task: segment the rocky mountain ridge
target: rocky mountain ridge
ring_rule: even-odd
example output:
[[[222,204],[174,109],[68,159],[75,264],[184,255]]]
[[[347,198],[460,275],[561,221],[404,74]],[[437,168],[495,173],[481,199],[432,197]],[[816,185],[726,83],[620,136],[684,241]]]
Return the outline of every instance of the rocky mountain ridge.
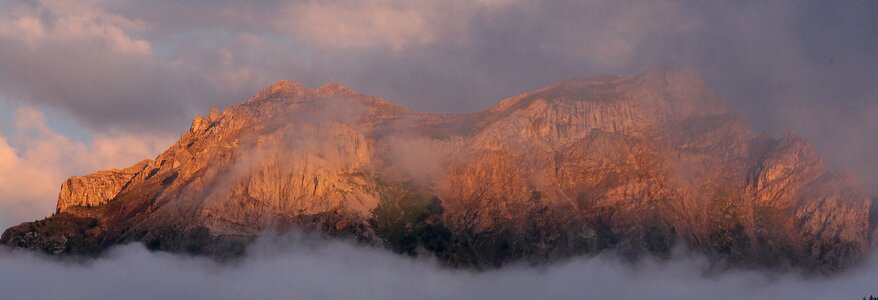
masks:
[[[710,90],[696,73],[686,70],[653,70],[634,76],[613,76],[565,81],[510,98],[482,112],[463,115],[440,115],[415,112],[380,98],[363,95],[339,84],[326,84],[313,90],[293,81],[280,81],[241,104],[197,118],[176,144],[157,157],[121,170],[109,170],[67,180],[62,186],[56,214],[46,219],[9,228],[0,239],[4,244],[59,253],[96,253],[119,243],[139,241],[154,249],[213,255],[233,255],[245,252],[248,241],[265,232],[302,228],[355,239],[414,255],[432,254],[451,266],[491,267],[522,260],[536,263],[608,251],[634,258],[647,254],[663,256],[681,244],[706,254],[718,262],[744,266],[792,266],[832,272],[860,261],[873,247],[876,219],[875,200],[852,175],[828,171],[807,141],[790,132],[779,138],[753,134],[739,117],[726,111],[723,99]]]

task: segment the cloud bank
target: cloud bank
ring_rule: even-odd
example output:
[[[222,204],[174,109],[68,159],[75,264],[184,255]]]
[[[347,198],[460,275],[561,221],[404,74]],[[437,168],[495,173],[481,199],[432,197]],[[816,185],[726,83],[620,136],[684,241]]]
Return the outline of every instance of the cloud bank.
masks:
[[[0,277],[5,287],[1,297],[13,299],[243,299],[530,299],[860,299],[864,296],[877,294],[878,262],[875,257],[866,265],[832,278],[810,278],[791,273],[777,274],[743,271],[734,271],[716,274],[706,273],[707,259],[679,254],[667,261],[644,260],[636,264],[624,263],[610,255],[576,259],[544,267],[513,266],[499,270],[480,272],[444,269],[430,259],[413,259],[381,250],[299,234],[264,238],[257,242],[244,259],[230,264],[221,264],[205,259],[162,253],[151,253],[138,243],[112,249],[105,257],[84,262],[65,261],[24,252],[0,252]]]
[[[103,134],[92,136],[89,143],[69,138],[55,131],[47,125],[46,115],[28,106],[17,107],[13,115],[14,135],[8,136],[0,135],[0,226],[4,230],[13,225],[46,217],[54,212],[61,183],[69,177],[75,175],[84,175],[98,170],[128,166],[146,158],[152,158],[171,142],[147,135]]]
[[[878,112],[878,47],[878,4],[874,1],[850,1],[828,4],[823,1],[711,2],[680,0],[636,1],[584,1],[560,0],[533,2],[516,0],[436,1],[349,0],[328,3],[304,0],[275,0],[241,4],[230,1],[132,1],[11,0],[0,2],[0,100],[60,110],[93,132],[120,131],[174,136],[184,129],[193,115],[242,101],[260,89],[279,79],[293,79],[314,86],[327,81],[341,82],[364,92],[424,111],[461,113],[480,110],[506,97],[563,79],[606,74],[634,74],[651,67],[677,66],[697,69],[727,99],[733,111],[741,113],[757,131],[781,132],[790,128],[811,139],[833,166],[851,169],[878,190],[878,124],[873,116]]]

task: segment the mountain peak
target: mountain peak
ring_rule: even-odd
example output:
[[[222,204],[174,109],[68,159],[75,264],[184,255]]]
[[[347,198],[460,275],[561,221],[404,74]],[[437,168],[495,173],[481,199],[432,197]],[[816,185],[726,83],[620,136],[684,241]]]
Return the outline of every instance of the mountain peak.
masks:
[[[674,68],[651,68],[636,75],[634,77],[644,80],[663,80],[666,78],[671,78],[683,80],[703,81],[702,77],[698,71],[693,69],[673,67]]]
[[[252,102],[270,98],[283,97],[296,97],[305,95],[308,89],[302,84],[296,81],[288,80],[280,80],[263,90],[259,92],[248,100],[248,102]]]
[[[351,88],[336,82],[327,82],[314,89],[315,93],[321,96],[333,97],[350,96],[356,95],[356,92]]]
[[[570,117],[565,119],[571,125],[612,131],[623,130],[639,130],[659,124],[694,116],[722,114],[726,112],[725,100],[716,94],[706,85],[697,72],[685,69],[653,69],[634,76],[612,75],[559,81],[533,92],[519,95],[502,101],[488,110],[494,113],[527,110],[539,115],[546,114],[544,107],[551,107],[553,112],[562,112]]]
[[[296,81],[288,80],[280,80],[269,86],[268,90],[273,92],[277,91],[286,90],[298,90],[305,89],[304,85]]]

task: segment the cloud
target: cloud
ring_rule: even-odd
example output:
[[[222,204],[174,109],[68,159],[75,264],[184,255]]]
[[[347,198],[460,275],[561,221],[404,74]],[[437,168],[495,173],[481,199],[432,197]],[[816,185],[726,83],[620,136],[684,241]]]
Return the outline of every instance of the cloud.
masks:
[[[857,1],[828,5],[820,1],[729,2],[697,3],[681,0],[639,1],[423,1],[351,0],[329,3],[301,0],[281,0],[240,3],[232,1],[205,1],[167,2],[117,1],[11,0],[0,4],[0,95],[18,102],[51,106],[76,118],[91,130],[115,130],[176,134],[185,129],[192,115],[238,102],[278,79],[291,79],[315,85],[332,80],[422,111],[460,113],[478,111],[508,96],[534,89],[557,80],[604,74],[633,74],[655,66],[683,66],[698,69],[736,111],[741,113],[755,129],[775,132],[793,128],[810,138],[834,166],[851,168],[878,188],[878,170],[869,150],[878,147],[877,128],[864,113],[878,108],[876,41],[878,6],[874,1]]]
[[[222,48],[198,55],[202,59],[163,57],[167,45],[157,45],[138,37],[151,30],[153,24],[109,12],[101,7],[101,1],[78,1],[49,0],[33,2],[8,1],[0,4],[0,91],[8,98],[31,104],[45,105],[65,111],[92,129],[119,129],[165,133],[184,126],[197,109],[206,109],[211,103],[226,104],[238,101],[252,92],[250,83],[258,76],[245,67],[236,65],[233,60]]]
[[[448,161],[452,153],[451,149],[447,149],[447,144],[432,138],[403,133],[398,136],[394,135],[387,137],[381,142],[381,147],[377,150],[383,154],[383,160],[388,162],[387,169],[394,171],[398,170],[399,174],[404,179],[409,179],[418,184],[425,186],[430,186],[440,173],[443,167]]]
[[[612,256],[582,257],[542,267],[512,266],[503,269],[481,272],[443,268],[430,258],[413,259],[384,250],[296,233],[290,235],[262,237],[242,260],[221,265],[202,257],[191,257],[148,251],[140,244],[131,244],[114,248],[104,257],[83,262],[47,257],[23,251],[0,252],[0,278],[4,278],[3,298],[19,299],[50,298],[79,299],[190,299],[194,298],[225,299],[255,298],[262,299],[398,299],[415,297],[425,299],[773,299],[858,299],[878,292],[874,283],[878,276],[878,264],[874,258],[865,266],[834,277],[805,277],[792,273],[765,273],[752,271],[708,272],[706,258],[679,254],[667,261],[644,260],[632,265]]]
[[[670,36],[691,34],[702,25],[697,15],[686,14],[684,4],[677,1],[650,1],[648,2],[633,2],[622,5],[606,5],[590,4],[580,8],[586,17],[580,19],[562,18],[555,20],[548,19],[551,25],[545,27],[556,29],[549,32],[552,36],[540,46],[545,50],[563,55],[574,61],[589,61],[602,68],[615,68],[628,66],[639,59],[643,54],[641,48],[649,44],[656,44],[655,40]]]
[[[16,131],[10,136],[0,135],[0,227],[5,228],[26,221],[30,221],[48,216],[53,213],[61,183],[69,177],[75,175],[84,175],[98,170],[124,167],[144,159],[153,157],[171,142],[166,138],[143,135],[112,135],[100,134],[93,136],[89,142],[73,140],[56,132],[47,126],[46,115],[31,107],[24,106],[16,109],[13,122]]]
[[[390,49],[393,53],[398,54],[403,51],[419,51],[425,47],[451,43],[466,43],[476,18],[481,14],[516,6],[522,2],[517,0],[445,1],[441,2],[420,0],[408,1],[378,0],[349,0],[326,3],[317,1],[286,1],[281,4],[280,17],[274,25],[281,32],[289,32],[305,41],[314,43],[316,47],[340,48],[355,51],[375,47]]]
[[[384,44],[397,51],[409,46],[423,46],[436,42],[436,34],[428,23],[424,11],[405,7],[405,2],[394,5],[388,5],[382,1],[363,1],[359,2],[332,2],[328,3],[318,2],[295,3],[287,8],[290,17],[284,19],[277,25],[281,31],[291,30],[301,35],[305,38],[323,45],[328,45],[338,47],[357,47],[370,46],[376,43]]]

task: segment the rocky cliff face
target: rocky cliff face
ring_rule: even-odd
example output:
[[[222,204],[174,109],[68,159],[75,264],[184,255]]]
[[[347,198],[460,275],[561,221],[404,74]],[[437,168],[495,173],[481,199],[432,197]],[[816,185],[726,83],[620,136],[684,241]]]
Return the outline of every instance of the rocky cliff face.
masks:
[[[414,112],[379,98],[361,95],[339,84],[327,84],[312,90],[292,81],[281,81],[243,103],[196,119],[176,144],[153,160],[146,160],[124,170],[110,170],[68,180],[63,184],[55,216],[10,228],[1,237],[4,244],[61,253],[96,253],[114,244],[139,240],[154,249],[221,255],[240,254],[249,240],[265,232],[300,228],[353,238],[413,255],[429,253],[454,266],[499,266],[517,260],[540,262],[609,250],[633,258],[644,254],[665,255],[678,243],[703,252],[721,262],[750,266],[793,265],[816,270],[834,271],[857,262],[871,249],[877,216],[871,196],[851,175],[829,172],[807,142],[791,133],[779,138],[754,135],[737,116],[727,113],[722,98],[714,94],[694,72],[682,70],[651,71],[632,77],[617,76],[565,81],[502,101],[486,111],[465,115],[437,115]]]
[[[76,176],[69,179],[62,184],[57,205],[57,212],[65,212],[71,207],[89,207],[102,205],[113,199],[137,174],[143,171],[145,167],[152,162],[149,160],[144,160],[126,169],[120,170],[116,169],[101,171],[82,177]]]

